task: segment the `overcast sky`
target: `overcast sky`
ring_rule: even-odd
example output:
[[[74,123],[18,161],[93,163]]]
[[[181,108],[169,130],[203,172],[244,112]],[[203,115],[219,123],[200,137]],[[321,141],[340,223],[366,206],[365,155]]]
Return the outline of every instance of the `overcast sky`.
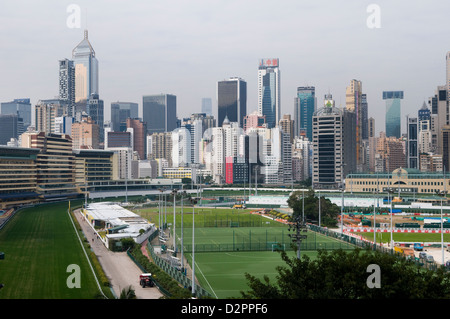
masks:
[[[281,75],[281,97],[282,113],[292,113],[297,86],[315,85],[319,106],[323,105],[323,96],[330,91],[338,106],[345,106],[345,89],[352,79],[361,79],[364,93],[368,95],[369,115],[375,118],[377,131],[384,130],[385,103],[382,99],[382,90],[403,90],[405,97],[402,103],[402,128],[407,114],[415,116],[425,100],[434,94],[437,86],[445,84],[445,55],[450,49],[450,2],[445,0],[417,1],[374,1],[352,0],[339,1],[265,0],[194,0],[66,1],[0,0],[0,101],[29,97],[34,105],[40,99],[52,98],[58,95],[58,59],[71,58],[72,50],[82,39],[85,27],[89,30],[89,38],[99,61],[99,93],[105,104],[106,119],[109,119],[110,103],[116,101],[128,101],[142,104],[142,95],[168,93],[177,95],[178,118],[201,111],[201,98],[209,97],[213,98],[213,109],[216,114],[216,83],[235,75],[247,81],[248,89],[247,113],[257,109],[257,71],[259,58],[279,58]],[[73,12],[66,12],[71,3],[80,7],[81,28],[69,28],[67,21]],[[380,28],[369,28],[367,22],[377,13],[366,10],[370,4],[377,4],[380,10]]]

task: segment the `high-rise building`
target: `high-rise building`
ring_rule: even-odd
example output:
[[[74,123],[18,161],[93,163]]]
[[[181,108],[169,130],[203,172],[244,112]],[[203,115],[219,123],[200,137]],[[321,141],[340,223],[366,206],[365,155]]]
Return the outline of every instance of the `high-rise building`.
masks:
[[[170,132],[174,130],[177,126],[177,111],[176,96],[169,94],[159,94],[157,95],[149,95],[143,96],[142,112],[143,116],[143,121],[147,123],[147,134]]]
[[[99,149],[99,140],[100,130],[99,125],[94,122],[89,116],[85,116],[81,122],[77,122],[72,124],[72,129],[71,133],[72,141],[72,145],[73,149]]]
[[[356,79],[352,79],[349,86],[347,86],[346,91],[346,109],[351,112],[355,113],[356,129],[356,152],[357,170],[362,171],[366,164],[364,161],[365,155],[365,151],[363,146],[362,129],[363,122],[362,101],[362,82]]]
[[[221,127],[226,117],[231,122],[237,122],[241,128],[243,126],[244,118],[247,114],[247,83],[242,78],[234,77],[223,81],[219,81],[217,84],[217,94],[218,116],[217,126]]]
[[[250,128],[261,128],[266,127],[265,118],[265,116],[259,114],[258,111],[255,111],[250,114],[244,117],[244,124],[243,128],[246,133]]]
[[[91,94],[91,95],[88,101],[87,108],[87,113],[89,117],[93,120],[93,122],[97,124],[100,130],[99,138],[99,142],[102,143],[104,142],[104,129],[103,131],[104,123],[104,101],[100,99],[98,94]]]
[[[368,120],[368,138],[375,137],[376,133],[375,123],[375,119],[372,117],[371,116]]]
[[[369,134],[368,129],[369,131],[368,124],[368,108],[367,95],[365,94],[361,94],[361,112],[362,112],[361,116],[362,120],[361,127],[362,131],[361,134],[362,140],[367,140],[369,136]]]
[[[147,128],[147,124],[138,118],[126,118],[126,125],[127,129],[132,128],[133,130],[133,149],[139,154],[139,158],[142,160],[146,159],[146,146]]]
[[[265,116],[268,128],[272,128],[276,126],[281,118],[281,104],[280,81],[279,59],[275,58],[276,59],[261,59],[259,63],[258,74],[258,113]]]
[[[75,69],[74,62],[68,59],[59,60],[59,99],[67,105],[67,115],[71,117],[75,116]]]
[[[151,160],[158,160],[163,159],[167,161],[168,167],[172,167],[172,132],[164,132],[162,133],[154,133],[148,137],[148,146],[151,146],[151,151],[148,152],[147,158]]]
[[[401,100],[404,96],[403,91],[383,91],[383,100],[386,100],[385,126],[386,132],[386,137],[392,137],[401,138]]]
[[[117,148],[123,148],[121,147],[129,148],[133,149],[133,135],[134,131],[131,127],[125,132],[116,132],[111,130],[113,129],[109,128],[105,128],[104,130],[105,140],[104,145],[104,149]]]
[[[279,125],[285,134],[287,134],[289,138],[290,143],[294,142],[293,141],[294,135],[294,122],[291,118],[291,115],[289,114],[285,114],[281,120],[279,121]]]
[[[29,97],[23,99],[15,99],[10,102],[2,102],[0,105],[0,114],[4,115],[15,114],[23,120],[23,130],[25,131],[32,123],[32,109]]]
[[[126,130],[126,119],[130,118],[134,119],[139,118],[139,108],[138,103],[126,102],[112,102],[111,105],[111,126],[114,131]]]
[[[407,129],[406,154],[407,168],[416,169],[420,169],[419,162],[419,158],[418,133],[419,129],[417,117],[411,118],[407,115],[407,126],[406,124]]]
[[[55,133],[55,126],[56,124],[55,119],[64,115],[65,113],[65,107],[61,104],[60,100],[56,99],[57,100],[39,100],[35,108],[35,114],[36,130],[40,132]]]
[[[312,118],[314,113],[317,109],[317,99],[315,95],[315,87],[311,86],[304,87],[297,87],[297,95],[294,100],[295,100],[294,111],[294,123],[295,127],[294,132],[294,136],[298,136],[305,135],[311,142],[312,138]],[[333,99],[330,98],[330,104]]]
[[[19,120],[19,118],[17,114],[8,114],[6,115],[0,114],[0,145],[7,145],[7,144],[12,138],[14,139],[18,139],[19,135],[19,127],[23,125],[22,124]]]
[[[323,107],[314,113],[313,120],[313,169],[312,184],[314,189],[335,189],[343,187],[344,181],[348,173],[355,171],[357,166],[356,157],[356,114],[351,111],[330,107]]]
[[[392,137],[387,137],[384,132],[380,132],[380,136],[377,140],[375,159],[375,172],[391,172],[396,169],[406,167],[406,160],[404,140],[398,138]]]
[[[72,58],[75,69],[75,101],[76,103],[84,101],[88,101],[92,94],[99,94],[99,85],[98,62],[95,52],[88,38],[88,31],[84,30],[84,39],[72,50]]]
[[[189,131],[186,127],[176,128],[172,133],[172,154],[171,152],[172,159],[172,163],[173,167],[185,167],[189,165],[192,161],[191,140],[191,135]]]
[[[210,98],[202,98],[202,103],[201,112],[206,114],[207,115],[212,115],[212,99]]]

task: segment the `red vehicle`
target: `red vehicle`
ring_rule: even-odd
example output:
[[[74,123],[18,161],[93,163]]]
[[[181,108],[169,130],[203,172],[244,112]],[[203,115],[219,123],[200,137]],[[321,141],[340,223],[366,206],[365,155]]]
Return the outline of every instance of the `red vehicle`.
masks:
[[[141,284],[142,288],[149,287],[153,287],[154,285],[153,281],[151,277],[151,273],[145,273],[140,275],[140,286]]]

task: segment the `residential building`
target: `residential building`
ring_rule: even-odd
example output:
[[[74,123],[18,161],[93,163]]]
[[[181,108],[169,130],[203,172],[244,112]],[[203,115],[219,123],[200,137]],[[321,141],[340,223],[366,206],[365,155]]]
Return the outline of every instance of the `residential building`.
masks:
[[[99,149],[99,143],[100,139],[99,138],[100,132],[99,125],[94,122],[89,116],[85,116],[81,122],[77,122],[72,124],[72,129],[71,133],[72,141],[72,145],[73,149]]]

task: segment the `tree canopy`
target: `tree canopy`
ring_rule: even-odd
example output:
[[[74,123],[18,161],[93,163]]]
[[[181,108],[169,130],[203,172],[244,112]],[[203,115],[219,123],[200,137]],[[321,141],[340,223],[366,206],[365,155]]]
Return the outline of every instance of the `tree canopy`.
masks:
[[[289,207],[293,209],[293,217],[303,214],[303,201],[304,199],[304,214],[307,222],[318,224],[319,218],[319,197],[317,197],[312,189],[311,189],[304,193],[305,198],[303,199],[303,191],[296,191],[292,193],[288,200]],[[322,196],[320,198],[320,213],[321,226],[330,227],[335,227],[337,224],[337,218],[340,213],[340,208],[335,204],[331,203],[331,201]]]
[[[277,267],[277,282],[273,284],[265,274],[262,280],[245,273],[250,290],[246,292],[241,291],[242,297],[248,299],[389,299],[393,298],[408,299],[446,299],[450,297],[450,275],[442,267],[435,271],[425,269],[402,257],[370,250],[357,249],[349,251],[339,250],[329,251],[323,250],[319,251],[317,258],[313,260],[306,255],[299,259],[295,257],[289,257],[286,252],[282,251],[280,256],[287,265]],[[368,270],[369,265],[376,265],[379,269],[379,288],[368,285],[372,272]]]

